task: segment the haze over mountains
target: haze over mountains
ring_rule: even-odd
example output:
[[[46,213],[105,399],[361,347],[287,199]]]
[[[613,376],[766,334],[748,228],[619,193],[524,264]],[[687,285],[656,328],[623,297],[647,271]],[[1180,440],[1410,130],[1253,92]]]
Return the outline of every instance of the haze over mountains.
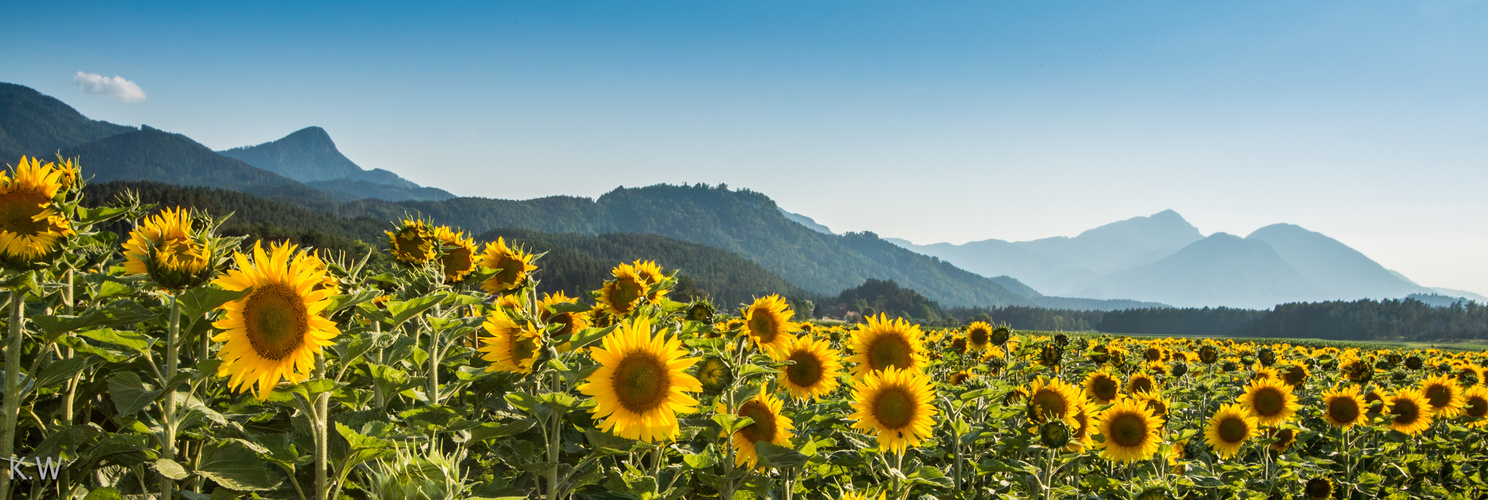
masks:
[[[1224,233],[1204,236],[1176,212],[1167,210],[1150,216],[1134,218],[1097,227],[1074,237],[1058,237],[1020,242],[986,240],[957,245],[946,244],[916,245],[902,239],[886,239],[907,248],[940,258],[981,275],[1008,275],[1047,293],[1077,297],[1102,298],[1116,297],[1157,302],[1183,307],[1222,306],[1265,309],[1285,302],[1398,298],[1419,294],[1445,293],[1483,301],[1482,296],[1421,286],[1332,238],[1291,224],[1277,224],[1261,228],[1244,238]]]

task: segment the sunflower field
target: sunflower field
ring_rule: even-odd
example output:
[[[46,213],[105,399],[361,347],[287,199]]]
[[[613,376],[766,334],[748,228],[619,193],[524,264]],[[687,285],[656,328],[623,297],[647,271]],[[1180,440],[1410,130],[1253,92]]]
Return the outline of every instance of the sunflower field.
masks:
[[[543,291],[541,254],[499,240],[478,245],[461,231],[414,218],[391,223],[383,259],[330,254],[286,244],[220,236],[211,217],[172,207],[148,207],[127,196],[90,208],[80,204],[82,177],[75,161],[26,159],[0,174],[0,261],[4,267],[4,415],[0,454],[11,458],[11,474],[0,474],[0,498],[285,498],[289,499],[662,498],[1482,498],[1488,495],[1488,400],[1484,353],[1016,331],[980,321],[957,329],[930,329],[882,314],[855,324],[800,320],[779,295],[729,307],[668,299],[677,273],[647,261],[616,263],[609,280],[584,298]]]

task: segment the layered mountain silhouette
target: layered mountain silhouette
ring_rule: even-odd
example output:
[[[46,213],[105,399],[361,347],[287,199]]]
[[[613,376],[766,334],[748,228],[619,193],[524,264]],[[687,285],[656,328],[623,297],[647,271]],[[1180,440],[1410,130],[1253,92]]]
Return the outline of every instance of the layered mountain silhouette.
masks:
[[[915,245],[903,240],[890,240],[907,248],[941,258],[979,274],[1010,276],[1048,293],[1091,298],[1121,298],[1159,302],[1182,307],[1221,306],[1268,309],[1279,303],[1309,301],[1402,298],[1416,294],[1445,293],[1459,297],[1473,295],[1423,287],[1336,240],[1291,224],[1265,226],[1244,238],[1220,232],[1206,237],[1174,211],[1168,210],[1146,217],[1138,217],[1101,226],[1071,238],[1052,238],[1023,242],[989,240],[960,244]]]
[[[365,170],[343,155],[336,147],[329,134],[321,127],[311,126],[292,133],[284,138],[262,144],[219,151],[221,155],[239,160],[258,168],[304,183],[321,190],[347,193],[360,197],[394,201],[409,200],[443,200],[453,198],[452,194],[440,189],[420,186],[389,171],[381,169]]]

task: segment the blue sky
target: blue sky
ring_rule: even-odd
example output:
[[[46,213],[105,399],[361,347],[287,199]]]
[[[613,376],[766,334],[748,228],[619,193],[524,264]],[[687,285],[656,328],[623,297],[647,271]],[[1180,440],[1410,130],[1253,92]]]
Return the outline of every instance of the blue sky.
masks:
[[[1243,234],[1270,223],[1289,222],[1330,235],[1425,285],[1488,292],[1488,32],[1488,1],[1029,2],[794,2],[454,2],[429,4],[285,2],[12,2],[0,38],[0,80],[32,86],[98,119],[183,133],[217,149],[261,143],[310,125],[324,126],[353,161],[464,195],[522,199],[559,194],[595,196],[621,185],[705,182],[752,188],[837,230],[868,230],[921,243],[1070,235],[1106,222],[1175,208],[1204,232]],[[85,92],[72,79],[78,71],[128,79],[149,97],[131,102]]]

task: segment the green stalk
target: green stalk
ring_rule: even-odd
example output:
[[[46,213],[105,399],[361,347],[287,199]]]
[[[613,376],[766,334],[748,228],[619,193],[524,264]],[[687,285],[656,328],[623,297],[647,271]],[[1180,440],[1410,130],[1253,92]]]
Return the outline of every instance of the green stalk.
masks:
[[[331,393],[327,391],[317,395],[313,411],[316,452],[315,457],[315,469],[316,491],[317,500],[327,500],[329,493],[327,473],[328,443],[328,404]],[[322,379],[326,374],[324,355],[316,355],[317,372]]]
[[[563,417],[556,411],[552,411],[552,427],[547,439],[547,456],[549,464],[547,473],[548,485],[547,500],[556,500],[560,498],[558,475],[560,443]],[[554,371],[553,376],[555,380],[550,381],[549,390],[556,390],[557,380],[562,375]]]
[[[3,402],[4,420],[3,434],[0,434],[0,458],[11,459],[14,453],[15,437],[19,408],[19,385],[20,357],[23,315],[24,291],[19,287],[12,287],[9,320],[9,337],[5,354],[5,390]],[[11,499],[11,479],[9,473],[0,474],[0,499]]]
[[[167,333],[166,348],[166,371],[164,384],[168,384],[176,376],[178,367],[178,350],[176,345],[179,331],[180,313],[180,306],[176,294],[171,294],[171,309]],[[174,460],[175,456],[175,445],[178,423],[176,417],[176,391],[172,388],[168,388],[165,397],[165,405],[162,415],[164,422],[163,434],[161,438],[162,452],[162,458]],[[175,480],[162,475],[162,498],[168,500],[174,498]]]

